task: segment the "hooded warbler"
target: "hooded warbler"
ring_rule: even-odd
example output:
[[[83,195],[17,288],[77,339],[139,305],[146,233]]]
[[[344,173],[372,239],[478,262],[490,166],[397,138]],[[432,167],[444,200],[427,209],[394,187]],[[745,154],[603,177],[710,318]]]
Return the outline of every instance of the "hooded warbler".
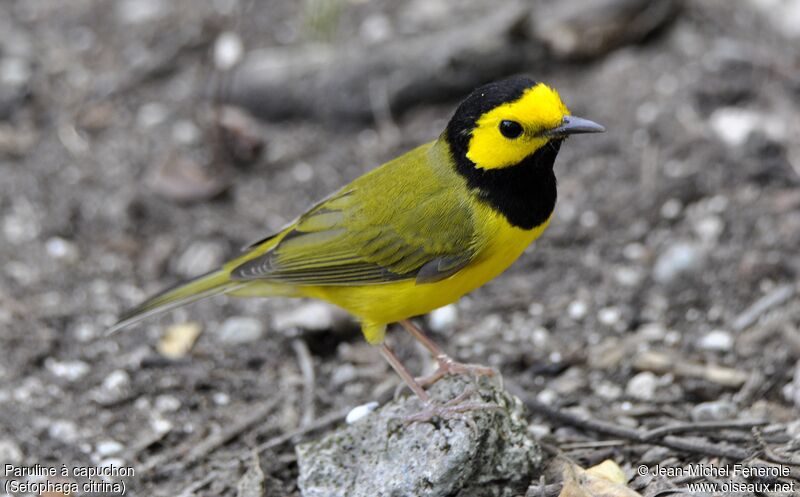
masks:
[[[458,107],[440,136],[361,176],[317,204],[279,232],[258,241],[218,269],[154,296],[122,316],[111,332],[153,315],[212,295],[308,297],[324,300],[345,309],[358,319],[367,342],[377,346],[406,383],[424,401],[430,400],[422,385],[404,367],[384,341],[387,324],[399,322],[436,356],[440,367],[425,383],[430,383],[448,373],[490,374],[491,369],[455,363],[408,319],[453,302],[505,271],[547,227],[556,204],[555,160],[564,139],[573,134],[603,132],[603,126],[571,115],[554,89],[522,75],[478,87]]]

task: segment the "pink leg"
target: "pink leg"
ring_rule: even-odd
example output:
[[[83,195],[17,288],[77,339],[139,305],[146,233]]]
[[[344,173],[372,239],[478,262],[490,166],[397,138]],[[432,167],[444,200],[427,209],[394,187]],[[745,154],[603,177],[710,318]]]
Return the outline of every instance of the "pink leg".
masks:
[[[417,385],[424,387],[430,386],[448,374],[461,375],[465,374],[479,376],[494,376],[496,373],[494,369],[488,367],[477,365],[460,363],[454,360],[450,357],[415,325],[409,320],[404,320],[399,322],[404,328],[430,351],[435,357],[438,363],[438,367],[436,371],[428,376],[416,379]]]
[[[400,361],[391,349],[384,343],[380,347],[381,352],[384,357],[412,391],[424,402],[429,403],[431,399],[425,390],[419,385],[411,374]]]

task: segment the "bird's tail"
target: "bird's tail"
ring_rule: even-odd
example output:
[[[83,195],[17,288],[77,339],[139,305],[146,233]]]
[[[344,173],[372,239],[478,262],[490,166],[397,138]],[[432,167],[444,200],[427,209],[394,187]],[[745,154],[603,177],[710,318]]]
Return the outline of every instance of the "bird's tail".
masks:
[[[120,318],[106,333],[110,334],[147,318],[195,301],[216,295],[233,291],[242,287],[246,283],[231,280],[229,271],[223,268],[202,275],[168,289],[152,297],[136,307],[125,312]]]

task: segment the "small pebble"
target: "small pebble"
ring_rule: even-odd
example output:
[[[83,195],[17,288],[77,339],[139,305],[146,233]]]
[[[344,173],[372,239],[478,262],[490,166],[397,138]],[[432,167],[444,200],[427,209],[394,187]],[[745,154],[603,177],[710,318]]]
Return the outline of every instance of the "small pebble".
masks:
[[[173,124],[172,131],[172,138],[175,143],[186,146],[196,144],[201,136],[201,132],[193,122],[189,120],[179,120]]]
[[[677,199],[668,199],[662,206],[660,212],[661,216],[666,219],[675,219],[681,214],[683,207],[682,203]]]
[[[656,281],[663,283],[669,283],[682,274],[698,270],[703,266],[705,259],[705,252],[699,245],[687,242],[676,242],[661,252],[657,259],[653,269],[653,275]]]
[[[120,22],[127,24],[137,24],[155,21],[166,13],[165,5],[162,0],[122,0],[116,4],[116,14]]]
[[[429,314],[427,318],[427,322],[430,329],[435,332],[445,332],[454,329],[458,322],[458,310],[456,304],[452,304],[436,309]]]
[[[16,465],[22,462],[24,456],[19,446],[11,439],[0,439],[0,465],[11,464]]]
[[[124,370],[115,370],[108,375],[103,381],[102,388],[108,391],[118,391],[129,387],[131,380],[130,375]]]
[[[79,438],[77,425],[70,420],[58,419],[51,422],[48,427],[48,435],[52,438],[68,444],[75,442]]]
[[[163,434],[168,432],[172,430],[173,426],[172,422],[160,416],[155,416],[150,422],[151,427],[155,433],[159,434]]]
[[[618,399],[622,396],[623,392],[622,388],[617,384],[606,381],[602,381],[594,387],[594,392],[600,397],[606,400],[613,401]]]
[[[709,215],[700,218],[695,221],[693,229],[703,243],[715,243],[724,230],[724,221],[719,216],[713,215]]]
[[[95,445],[95,453],[101,457],[105,457],[116,454],[122,451],[124,447],[121,443],[115,440],[111,439],[107,439],[99,442]]]
[[[229,70],[235,66],[242,58],[244,51],[244,46],[241,38],[237,33],[229,31],[223,31],[217,38],[214,44],[213,53],[214,64],[218,70],[225,71]]]
[[[640,326],[636,331],[638,336],[645,341],[652,342],[663,341],[668,331],[662,323],[652,322],[654,323],[646,323]]]
[[[177,261],[175,269],[180,276],[187,278],[193,277],[207,272],[219,266],[223,261],[225,254],[225,249],[220,243],[209,241],[195,241],[184,252]]]
[[[143,104],[138,110],[136,120],[138,126],[144,129],[151,128],[164,122],[168,115],[166,107],[160,103],[154,102]]]
[[[261,320],[251,317],[239,316],[229,318],[225,321],[216,333],[218,340],[224,343],[235,344],[247,343],[259,340],[263,337],[264,331],[264,326]]]
[[[196,322],[188,322],[175,324],[168,327],[156,347],[159,353],[163,356],[172,359],[176,359],[184,356],[191,350],[196,340],[202,331],[201,325]]]
[[[658,380],[657,376],[651,372],[645,371],[637,374],[629,380],[625,391],[627,396],[642,400],[649,401],[654,399]]]
[[[531,435],[536,439],[542,439],[550,435],[552,431],[549,425],[541,424],[537,424],[533,423],[528,425],[527,431]]]
[[[293,329],[300,329],[310,331],[323,331],[332,329],[340,318],[338,310],[331,305],[321,302],[309,302],[293,309],[283,312],[278,313],[274,316],[273,321],[274,328],[280,332],[286,332]]]
[[[735,419],[738,411],[736,405],[728,401],[721,400],[705,402],[695,405],[692,409],[691,416],[694,421],[717,421]]]
[[[620,266],[614,269],[614,275],[615,279],[620,285],[628,287],[633,287],[639,284],[643,278],[642,272],[638,268],[627,266]]]
[[[181,405],[181,401],[177,397],[170,395],[158,395],[154,402],[154,408],[158,411],[163,413],[166,412],[174,412],[180,409]]]
[[[598,313],[598,320],[604,325],[609,326],[613,326],[620,322],[621,317],[621,313],[619,309],[615,307],[607,307],[602,309]]]
[[[58,361],[52,358],[45,359],[45,367],[54,375],[60,378],[64,378],[68,381],[76,381],[88,374],[91,368],[88,363],[79,360],[73,361]]]
[[[709,121],[710,127],[724,143],[730,146],[740,146],[744,144],[752,133],[759,127],[759,123],[764,120],[762,115],[751,110],[747,109],[732,107],[725,107],[716,109],[710,116]]]
[[[0,60],[0,84],[15,87],[21,87],[28,84],[32,75],[29,61],[23,58],[17,57],[6,57]]]
[[[392,25],[390,20],[386,15],[380,14],[374,14],[367,17],[362,23],[359,29],[360,36],[368,43],[375,43],[384,41],[388,39],[392,36]]]
[[[580,321],[586,316],[588,311],[588,307],[586,303],[580,300],[575,300],[569,304],[567,311],[570,318],[576,321]]]
[[[350,410],[346,416],[345,420],[347,424],[353,424],[358,421],[364,418],[377,408],[380,403],[373,401],[368,403],[357,406]]]
[[[55,259],[62,260],[69,262],[76,262],[79,258],[79,252],[75,244],[61,237],[53,237],[48,239],[45,243],[46,250],[49,256]]]
[[[548,405],[554,405],[558,399],[558,394],[554,391],[550,389],[543,389],[537,396],[537,400],[542,403]]]
[[[713,330],[701,337],[698,343],[698,347],[704,350],[720,352],[727,352],[733,349],[734,344],[734,340],[732,336],[729,332],[722,330]]]

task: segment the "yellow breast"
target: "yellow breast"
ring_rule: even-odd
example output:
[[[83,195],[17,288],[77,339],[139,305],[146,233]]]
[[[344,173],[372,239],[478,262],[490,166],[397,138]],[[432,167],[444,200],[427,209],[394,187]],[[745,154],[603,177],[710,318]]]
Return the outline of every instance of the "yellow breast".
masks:
[[[531,230],[525,230],[511,226],[502,215],[481,204],[477,213],[482,219],[479,224],[485,230],[481,237],[485,242],[474,261],[451,277],[434,283],[418,284],[413,280],[382,284],[353,287],[306,287],[301,290],[304,295],[328,301],[343,308],[357,317],[366,325],[380,326],[423,314],[456,301],[465,294],[481,286],[507,269],[548,226],[550,220]]]

